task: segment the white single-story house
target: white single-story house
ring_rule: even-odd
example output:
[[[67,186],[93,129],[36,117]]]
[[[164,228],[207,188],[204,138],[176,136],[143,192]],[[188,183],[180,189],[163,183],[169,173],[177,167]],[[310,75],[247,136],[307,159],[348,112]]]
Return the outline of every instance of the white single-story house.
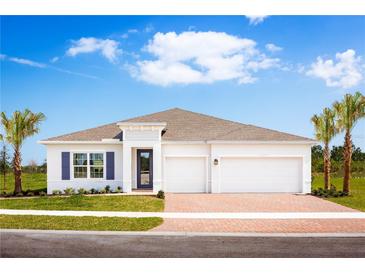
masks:
[[[108,185],[113,189],[121,187],[124,193],[139,190],[160,191],[182,193],[217,193],[264,192],[309,193],[311,189],[311,146],[316,142],[311,139],[277,131],[231,121],[180,109],[176,108],[168,110],[47,139],[39,142],[47,147],[47,193],[68,188],[101,189]]]

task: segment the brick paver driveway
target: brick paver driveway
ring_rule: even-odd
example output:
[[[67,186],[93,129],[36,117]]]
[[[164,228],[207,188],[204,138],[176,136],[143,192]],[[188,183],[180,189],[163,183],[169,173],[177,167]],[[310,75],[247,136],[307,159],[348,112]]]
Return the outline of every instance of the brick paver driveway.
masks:
[[[167,193],[165,200],[165,211],[168,212],[340,212],[352,212],[356,210],[328,201],[309,195],[281,194],[252,194],[248,193],[232,194],[177,194]]]
[[[349,208],[318,198],[308,195],[282,194],[166,194],[165,211],[170,212],[353,212],[357,210]],[[165,219],[163,224],[153,229],[155,231],[206,232],[251,232],[274,233],[328,233],[365,232],[365,219],[244,219]]]

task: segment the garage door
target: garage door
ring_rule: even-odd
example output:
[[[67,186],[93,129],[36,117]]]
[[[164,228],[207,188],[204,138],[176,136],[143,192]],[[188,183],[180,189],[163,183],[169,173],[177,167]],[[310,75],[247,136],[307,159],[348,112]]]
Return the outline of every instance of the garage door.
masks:
[[[164,171],[164,176],[166,187],[166,192],[206,192],[205,188],[206,186],[206,158],[202,157],[166,157]]]
[[[220,167],[221,175],[221,192],[301,192],[302,162],[300,158],[226,158],[222,157]]]

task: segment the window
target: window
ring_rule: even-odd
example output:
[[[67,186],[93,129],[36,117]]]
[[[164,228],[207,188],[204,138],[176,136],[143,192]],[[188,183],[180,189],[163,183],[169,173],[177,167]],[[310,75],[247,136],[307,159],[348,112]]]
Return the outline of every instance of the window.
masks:
[[[104,163],[103,158],[103,153],[90,153],[90,178],[103,178]]]
[[[73,176],[75,179],[80,178],[104,178],[104,154],[102,153],[73,153]]]

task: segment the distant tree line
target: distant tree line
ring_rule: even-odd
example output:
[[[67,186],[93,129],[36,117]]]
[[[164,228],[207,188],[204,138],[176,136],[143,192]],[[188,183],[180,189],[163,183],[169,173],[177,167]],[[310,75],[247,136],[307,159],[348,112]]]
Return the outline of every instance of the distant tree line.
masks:
[[[343,176],[342,172],[343,168],[344,152],[344,146],[333,146],[330,152],[331,166],[331,174],[337,174]],[[360,147],[356,147],[356,146],[352,144],[352,161],[351,170],[355,175],[358,173],[362,175],[365,173],[365,152],[362,151]],[[323,153],[323,148],[320,144],[312,147],[312,172],[323,172],[324,168]]]
[[[5,173],[7,173],[12,172],[13,166],[11,159],[10,154],[7,148],[7,146],[3,145],[0,150],[0,174],[3,175],[5,171]],[[22,171],[26,173],[46,173],[47,171],[47,165],[46,160],[41,164],[40,165],[34,160],[30,160],[28,164],[22,166]]]

